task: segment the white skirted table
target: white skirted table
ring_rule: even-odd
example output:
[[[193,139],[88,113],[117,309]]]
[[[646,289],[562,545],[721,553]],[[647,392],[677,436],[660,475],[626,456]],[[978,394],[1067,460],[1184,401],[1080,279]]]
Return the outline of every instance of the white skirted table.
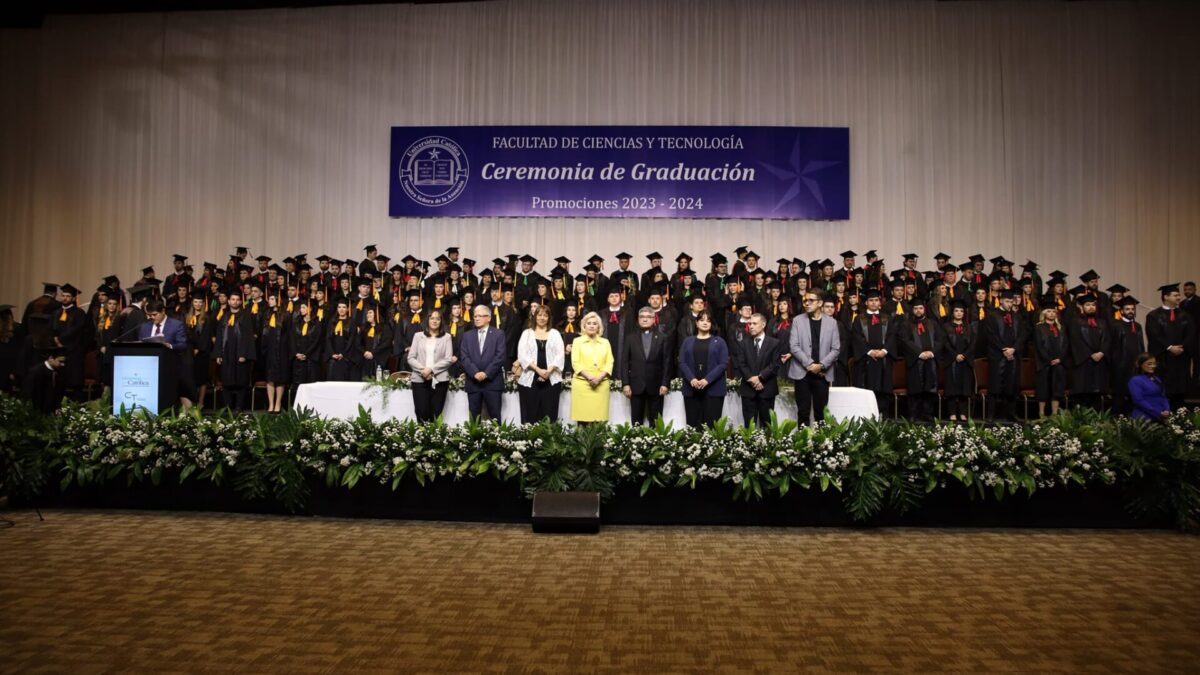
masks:
[[[293,406],[295,410],[308,409],[323,417],[351,420],[357,417],[359,405],[368,411],[375,422],[397,419],[408,420],[415,419],[415,410],[411,391],[387,391],[358,382],[319,382],[299,386]],[[829,412],[836,419],[879,417],[876,399],[872,391],[848,387],[832,387],[830,391]],[[452,425],[464,423],[469,416],[466,392],[448,392],[442,419]],[[682,393],[671,392],[665,397],[663,414],[664,420],[679,429],[686,425]],[[612,392],[610,403],[610,423],[617,425],[630,422],[630,404],[620,392]],[[515,392],[502,395],[502,421],[520,423],[519,396]],[[793,396],[789,390],[776,398],[775,411],[780,419],[796,420],[797,410]],[[740,397],[731,391],[725,398],[723,413],[733,424],[742,425],[743,419]],[[570,391],[564,391],[560,397],[559,420],[570,421]]]

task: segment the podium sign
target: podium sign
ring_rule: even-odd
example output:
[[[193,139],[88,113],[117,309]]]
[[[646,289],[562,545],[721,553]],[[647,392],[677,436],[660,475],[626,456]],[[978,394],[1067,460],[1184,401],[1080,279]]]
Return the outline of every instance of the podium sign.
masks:
[[[122,409],[129,411],[138,406],[155,415],[159,413],[159,356],[117,354],[114,358],[112,400],[114,414],[119,414]]]

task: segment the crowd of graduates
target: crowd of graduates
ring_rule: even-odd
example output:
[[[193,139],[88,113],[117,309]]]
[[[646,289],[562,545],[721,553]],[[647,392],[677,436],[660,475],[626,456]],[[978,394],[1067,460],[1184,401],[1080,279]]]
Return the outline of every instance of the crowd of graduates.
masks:
[[[148,314],[164,313],[186,325],[188,348],[182,351],[181,395],[189,402],[201,403],[218,382],[227,406],[245,410],[251,386],[266,381],[269,410],[279,411],[287,388],[323,380],[356,381],[380,371],[407,370],[406,352],[435,310],[458,351],[462,334],[471,328],[472,309],[484,305],[492,314],[490,326],[504,333],[510,362],[516,359],[518,342],[535,306],[546,306],[568,352],[586,313],[598,312],[614,356],[620,359],[625,336],[638,329],[638,310],[650,307],[655,331],[675,350],[696,331],[696,318],[706,309],[713,318],[713,332],[728,343],[746,338],[754,314],[767,318],[767,334],[785,342],[807,292],[817,291],[825,314],[837,319],[841,347],[834,373],[834,386],[857,386],[875,391],[883,412],[891,411],[894,386],[906,389],[909,417],[930,420],[939,394],[949,419],[965,419],[978,392],[986,390],[992,417],[1013,418],[1013,404],[1023,388],[1033,388],[1042,414],[1055,412],[1062,401],[1131,413],[1128,383],[1141,353],[1154,355],[1164,392],[1177,407],[1196,379],[1200,309],[1194,283],[1162,285],[1143,324],[1137,320],[1138,300],[1121,284],[1103,285],[1092,269],[1076,278],[1057,270],[1044,276],[1036,263],[973,255],[959,264],[938,252],[934,269],[921,272],[917,254],[905,254],[900,267],[891,271],[875,253],[842,252],[838,261],[779,258],[769,270],[749,247],[738,247],[732,258],[712,253],[703,269],[693,268],[694,257],[680,252],[671,271],[657,252],[645,256],[649,267],[633,270],[633,255],[618,253],[615,265],[595,254],[575,274],[572,261],[561,256],[545,271],[531,255],[506,255],[481,266],[452,246],[429,263],[408,255],[395,262],[372,245],[361,260],[295,254],[279,260],[238,248],[223,265],[205,262],[198,276],[185,255],[174,255],[173,271],[161,280],[151,266],[126,290],[116,276],[108,276],[89,296],[70,284],[45,284],[44,294],[28,303],[18,324],[10,306],[0,306],[0,374],[4,389],[50,400],[60,392],[82,400],[86,384],[111,385],[111,343],[136,337]],[[1032,362],[1033,382],[1023,377],[1022,360]]]

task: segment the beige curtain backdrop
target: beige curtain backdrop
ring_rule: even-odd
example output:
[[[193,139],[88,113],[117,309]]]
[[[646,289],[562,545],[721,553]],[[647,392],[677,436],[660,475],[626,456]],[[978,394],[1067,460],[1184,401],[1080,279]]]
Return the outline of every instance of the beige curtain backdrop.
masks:
[[[1157,302],[1154,286],[1200,275],[1200,13],[1193,2],[1003,2],[727,0],[522,1],[431,5],[386,5],[294,10],[51,17],[41,30],[0,31],[0,221],[5,262],[0,267],[0,302],[23,303],[38,292],[40,280],[71,282],[90,292],[105,274],[116,273],[128,284],[151,262],[166,276],[174,251],[222,264],[235,244],[279,257],[296,253],[360,256],[363,243],[378,243],[385,252],[430,258],[450,244],[479,259],[511,252],[582,259],[627,250],[639,256],[652,250],[701,256],[747,243],[769,258],[832,256],[846,248],[876,248],[894,265],[908,249],[921,253],[926,269],[939,249],[961,258],[980,251],[1078,274],[1093,266],[1107,283],[1122,280],[1147,304]],[[851,128],[852,218],[849,222],[589,219],[388,219],[387,186],[389,126],[479,124],[831,125]]]

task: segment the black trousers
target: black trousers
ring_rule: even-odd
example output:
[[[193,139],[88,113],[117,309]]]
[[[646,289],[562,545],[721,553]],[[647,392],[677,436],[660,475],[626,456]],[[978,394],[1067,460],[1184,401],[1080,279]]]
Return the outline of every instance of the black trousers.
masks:
[[[522,424],[532,424],[545,419],[552,421],[558,421],[559,400],[561,389],[561,384],[552,385],[548,382],[538,383],[535,375],[535,382],[529,387],[519,386],[518,390],[521,418]]]
[[[760,429],[770,424],[770,415],[774,408],[775,400],[774,396],[763,398],[742,396],[741,399],[745,427],[749,427],[753,420]]]
[[[703,395],[688,397],[684,396],[685,417],[689,427],[699,427],[712,424],[721,417],[724,403],[724,396],[712,397]]]
[[[947,405],[947,414],[952,416],[961,417],[967,417],[969,412],[968,398],[964,396],[949,396],[945,398]]]
[[[808,374],[802,379],[794,381],[794,393],[797,406],[797,420],[799,424],[808,424],[810,411],[818,424],[823,420],[828,401],[830,385],[823,377]]]
[[[249,387],[237,386],[227,386],[223,385],[223,394],[225,406],[233,410],[243,410],[247,409],[248,395]]]
[[[1015,421],[1013,406],[1014,396],[1010,394],[990,394],[988,398],[991,403],[990,419],[994,420]]]
[[[631,423],[639,425],[652,425],[662,413],[664,404],[664,397],[657,394],[658,390],[656,386],[652,391],[640,394],[632,394],[630,398],[631,412]]]
[[[933,420],[936,409],[936,401],[937,397],[936,393],[926,392],[919,392],[917,393],[910,393],[908,397],[909,416],[913,421],[924,422],[928,422]]]
[[[501,420],[502,398],[503,391],[498,390],[486,390],[482,391],[467,391],[469,414],[473,417],[479,417],[485,407],[490,418],[497,421]]]
[[[430,422],[443,413],[448,389],[448,382],[434,383],[427,381],[412,384],[412,392],[416,417],[419,422]]]

